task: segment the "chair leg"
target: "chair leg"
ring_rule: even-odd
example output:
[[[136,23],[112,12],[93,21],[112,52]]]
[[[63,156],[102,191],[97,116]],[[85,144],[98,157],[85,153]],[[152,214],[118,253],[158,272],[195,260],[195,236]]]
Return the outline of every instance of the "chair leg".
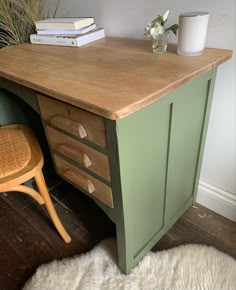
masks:
[[[23,185],[19,185],[17,186],[16,186],[7,190],[3,190],[6,192],[14,191],[17,192],[21,192],[29,195],[33,198],[41,205],[43,205],[45,203],[43,199],[40,194],[33,189]]]
[[[42,197],[45,202],[46,207],[51,218],[56,228],[63,239],[66,243],[69,243],[71,240],[70,236],[68,234],[62,224],[55,210],[54,206],[52,202],[48,191],[46,185],[44,178],[44,177],[41,170],[39,170],[37,174],[34,177],[40,193]]]

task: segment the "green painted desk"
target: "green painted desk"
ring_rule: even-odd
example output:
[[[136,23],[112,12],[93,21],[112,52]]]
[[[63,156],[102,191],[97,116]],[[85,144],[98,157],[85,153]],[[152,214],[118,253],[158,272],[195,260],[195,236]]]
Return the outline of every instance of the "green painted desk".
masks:
[[[94,200],[116,224],[119,259],[119,266],[124,273],[128,273],[155,244],[175,222],[193,203],[197,189],[216,72],[216,67],[231,57],[232,51],[217,49],[206,49],[202,56],[194,57],[180,57],[175,52],[176,48],[171,46],[167,54],[157,55],[151,53],[151,45],[148,41],[111,38],[107,38],[80,48],[56,47],[26,44],[0,50],[0,87],[8,90],[22,98],[39,112],[38,99],[42,118],[57,171],[60,175]]]

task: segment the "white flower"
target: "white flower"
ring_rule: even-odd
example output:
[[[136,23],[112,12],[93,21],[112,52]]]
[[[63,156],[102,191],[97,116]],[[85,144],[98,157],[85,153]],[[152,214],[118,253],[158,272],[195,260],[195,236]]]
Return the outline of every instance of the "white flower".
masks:
[[[145,36],[150,37],[150,36],[155,39],[156,38],[161,34],[165,34],[167,32],[171,31],[176,35],[177,30],[179,25],[175,24],[168,28],[165,28],[165,24],[168,18],[169,12],[169,10],[167,10],[164,14],[163,16],[159,15],[157,15],[157,17],[149,23],[147,27],[145,28],[144,33]]]
[[[159,34],[163,34],[165,32],[164,25],[163,27],[160,23],[156,23],[155,26],[150,29],[150,35],[154,38],[156,38]]]
[[[167,10],[162,17],[163,24],[166,22],[169,14],[169,10]]]

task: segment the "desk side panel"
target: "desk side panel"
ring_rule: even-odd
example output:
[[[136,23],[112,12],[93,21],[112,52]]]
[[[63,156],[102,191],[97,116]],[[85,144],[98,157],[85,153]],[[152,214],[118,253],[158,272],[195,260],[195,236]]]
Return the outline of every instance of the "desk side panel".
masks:
[[[202,157],[200,153],[204,146],[203,133],[207,125],[206,112],[209,112],[211,88],[214,82],[211,82],[212,71],[192,81],[143,109],[121,120],[116,121],[116,128],[118,152],[118,159],[120,175],[120,190],[113,190],[115,203],[117,233],[119,257],[119,263],[122,270],[127,273],[164,234],[173,224],[192,204],[196,186],[198,182],[200,166]]]
[[[194,188],[196,175],[199,164],[198,160],[201,143],[202,134],[204,125],[205,115],[209,97],[210,83],[210,74],[206,74],[201,77],[177,89],[173,93],[173,99],[171,105],[172,110],[171,119],[171,127],[168,157],[168,162],[166,194],[165,219],[165,225],[169,222],[184,205],[187,201],[193,197],[194,193]]]
[[[119,259],[119,263],[122,270],[127,273],[134,265],[134,259],[143,249],[146,245],[164,226],[165,183],[166,177],[166,170],[170,122],[170,106],[155,102],[155,103],[138,112],[119,121],[116,124],[118,143],[120,173],[121,185],[121,192],[114,192],[115,209],[117,213],[117,217],[116,221]],[[123,210],[123,221],[118,219]]]

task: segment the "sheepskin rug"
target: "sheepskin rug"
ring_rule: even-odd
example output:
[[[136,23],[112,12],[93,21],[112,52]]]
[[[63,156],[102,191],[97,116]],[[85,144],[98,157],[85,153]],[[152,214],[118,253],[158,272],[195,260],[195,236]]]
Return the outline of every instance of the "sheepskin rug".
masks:
[[[136,290],[140,289],[147,290],[152,290],[172,289],[181,290],[188,289],[217,290],[219,289],[236,290],[236,260],[212,247],[201,245],[184,245],[169,250],[154,253],[150,251],[137,266],[132,271],[129,275],[122,274],[117,266],[116,241],[109,239],[102,242],[88,253],[58,261],[56,260],[48,264],[40,266],[34,275],[26,284],[23,289],[26,290],[76,290],[80,289],[85,290]]]

